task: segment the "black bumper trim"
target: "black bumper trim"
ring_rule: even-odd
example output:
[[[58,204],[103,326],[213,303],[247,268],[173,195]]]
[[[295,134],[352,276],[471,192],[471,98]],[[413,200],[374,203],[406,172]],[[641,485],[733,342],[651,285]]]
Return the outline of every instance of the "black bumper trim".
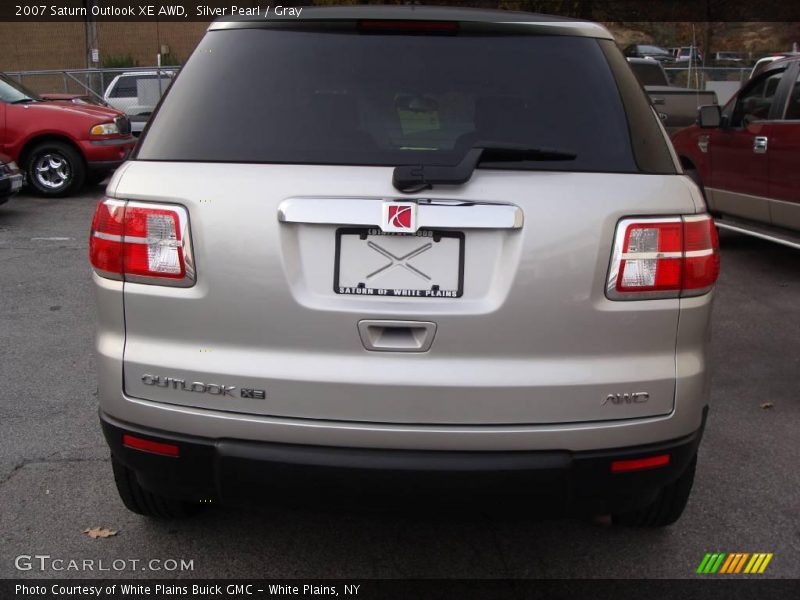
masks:
[[[130,134],[128,134],[124,137],[120,138],[116,138],[97,140],[90,140],[90,143],[95,146],[110,146],[125,145],[134,143],[137,140]]]
[[[190,500],[212,499],[233,502],[264,498],[264,491],[301,489],[309,480],[313,486],[329,485],[338,486],[341,481],[377,482],[403,487],[432,484],[454,489],[466,484],[471,489],[493,490],[496,485],[531,486],[539,496],[551,496],[559,504],[611,512],[634,507],[652,500],[660,489],[677,479],[696,455],[704,427],[685,437],[648,445],[586,452],[553,451],[429,451],[312,446],[224,439],[211,439],[171,433],[124,423],[101,412],[100,417],[104,433],[115,459],[134,471],[141,486],[162,495]],[[124,432],[180,447],[179,458],[156,455],[127,448],[121,443]],[[625,473],[611,473],[611,461],[650,456],[661,453],[670,453],[670,463],[664,467]]]
[[[107,161],[93,161],[87,162],[87,166],[89,170],[94,171],[108,171],[116,169],[124,163],[126,159],[121,160]]]
[[[0,201],[4,201],[17,194],[20,190],[24,182],[22,174],[16,172],[13,174],[0,177]],[[19,184],[19,187],[14,188],[15,184]]]

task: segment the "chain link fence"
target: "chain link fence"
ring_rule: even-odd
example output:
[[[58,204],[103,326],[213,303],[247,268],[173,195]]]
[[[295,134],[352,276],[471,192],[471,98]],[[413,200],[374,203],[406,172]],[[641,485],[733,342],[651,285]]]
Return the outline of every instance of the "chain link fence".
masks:
[[[671,85],[685,88],[705,90],[711,90],[716,92],[719,103],[723,105],[736,93],[743,83],[747,81],[753,67],[716,67],[688,66],[686,67],[666,67],[665,69]]]
[[[749,78],[752,67],[704,67],[666,67],[665,69],[672,85],[681,87],[698,88],[704,89],[706,82],[717,81],[738,82],[740,85]]]
[[[7,76],[46,98],[108,105],[129,115],[134,134],[140,133],[154,108],[178,71],[178,67],[137,67],[133,68],[49,70],[5,72]]]

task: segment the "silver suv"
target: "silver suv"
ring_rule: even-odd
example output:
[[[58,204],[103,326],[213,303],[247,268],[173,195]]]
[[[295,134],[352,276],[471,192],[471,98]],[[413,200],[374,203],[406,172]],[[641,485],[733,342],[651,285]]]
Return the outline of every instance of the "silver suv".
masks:
[[[571,509],[613,515],[619,523],[665,526],[679,518],[689,495],[708,404],[707,349],[712,292],[719,268],[716,233],[699,189],[682,171],[656,115],[610,34],[599,25],[522,13],[411,7],[304,9],[301,17],[215,21],[170,88],[131,160],[118,170],[94,216],[90,245],[99,316],[97,340],[101,418],[125,506],[142,515],[179,516],[206,502],[236,502],[283,485],[298,472],[335,480],[344,474],[408,477],[420,472],[488,487],[497,479],[554,493]]]

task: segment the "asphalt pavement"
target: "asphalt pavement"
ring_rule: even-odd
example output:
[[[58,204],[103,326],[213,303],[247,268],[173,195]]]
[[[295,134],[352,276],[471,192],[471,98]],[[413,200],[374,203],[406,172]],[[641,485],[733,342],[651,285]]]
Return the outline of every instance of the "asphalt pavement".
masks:
[[[98,423],[93,347],[94,308],[87,257],[87,238],[93,209],[103,190],[98,186],[77,197],[53,200],[21,196],[0,208],[0,578],[35,577],[212,577],[325,578],[692,577],[706,552],[767,552],[775,554],[763,577],[799,578],[800,570],[800,251],[731,233],[722,233],[722,271],[714,308],[712,408],[701,450],[694,490],[684,517],[674,526],[656,531],[609,527],[590,519],[548,519],[535,512],[506,512],[504,498],[479,505],[427,508],[423,499],[406,507],[330,506],[325,490],[299,507],[266,498],[263,508],[214,508],[184,521],[151,521],[128,512],[117,497],[107,451]],[[118,532],[112,537],[92,539],[83,530],[102,526]],[[181,559],[193,567],[180,570]],[[84,569],[69,569],[78,560]]]

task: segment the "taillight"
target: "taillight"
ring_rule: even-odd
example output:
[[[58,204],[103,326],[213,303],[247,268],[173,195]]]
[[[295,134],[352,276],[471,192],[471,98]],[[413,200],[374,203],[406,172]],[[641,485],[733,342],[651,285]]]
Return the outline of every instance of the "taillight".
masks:
[[[695,215],[682,217],[627,219],[621,220],[617,227],[612,258],[607,280],[606,294],[609,299],[616,300],[669,298],[695,296],[707,293],[716,281],[719,273],[719,251],[716,229],[710,215]]]
[[[90,262],[99,276],[132,282],[187,287],[194,285],[195,277],[191,252],[191,244],[188,214],[185,208],[175,205],[136,202],[107,199],[98,204],[93,220],[90,238]]]

